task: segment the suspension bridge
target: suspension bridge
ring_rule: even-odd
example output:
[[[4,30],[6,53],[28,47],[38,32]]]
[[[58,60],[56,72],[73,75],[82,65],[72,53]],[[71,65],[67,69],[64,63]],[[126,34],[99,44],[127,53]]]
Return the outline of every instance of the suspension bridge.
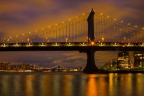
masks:
[[[0,51],[78,51],[82,53],[87,53],[87,64],[84,70],[85,73],[93,73],[97,71],[97,67],[96,67],[94,59],[94,55],[95,51],[142,51],[144,48],[144,29],[137,26],[133,26],[129,23],[125,23],[124,21],[118,20],[116,18],[112,18],[109,16],[104,15],[101,13],[94,12],[92,8],[91,12],[87,12],[73,18],[60,23],[37,30],[33,32],[29,32],[27,33],[14,36],[2,38],[0,38]]]

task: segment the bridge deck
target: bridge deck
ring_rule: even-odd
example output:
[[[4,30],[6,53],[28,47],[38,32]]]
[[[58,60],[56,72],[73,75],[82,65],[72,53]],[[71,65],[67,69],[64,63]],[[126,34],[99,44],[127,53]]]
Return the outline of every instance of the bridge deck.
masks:
[[[97,51],[124,51],[122,50],[131,51],[143,51],[144,49],[144,43],[130,43],[126,42],[122,43],[118,42],[114,43],[116,42],[90,42],[92,43],[84,42],[61,42],[55,43],[57,42],[52,42],[50,43],[0,43],[0,51],[82,51],[82,50],[84,51],[90,49],[88,48],[92,48],[96,50]]]

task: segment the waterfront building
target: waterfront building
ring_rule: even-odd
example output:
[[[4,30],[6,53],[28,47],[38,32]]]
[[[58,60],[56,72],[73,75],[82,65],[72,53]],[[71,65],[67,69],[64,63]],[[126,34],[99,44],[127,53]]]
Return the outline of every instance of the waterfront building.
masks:
[[[2,61],[0,64],[0,70],[3,70],[4,66],[4,63]]]
[[[144,68],[144,52],[142,51],[135,51],[134,53],[133,51],[134,63],[134,67],[137,67]]]
[[[125,51],[120,52],[118,53],[117,62],[119,68],[131,68],[130,61],[130,59],[129,52]]]
[[[4,70],[4,63],[2,61],[0,64],[0,70]]]
[[[11,66],[12,65],[8,62],[1,62],[0,65],[0,70],[10,70]]]
[[[5,63],[5,70],[10,70],[11,66],[9,62]]]

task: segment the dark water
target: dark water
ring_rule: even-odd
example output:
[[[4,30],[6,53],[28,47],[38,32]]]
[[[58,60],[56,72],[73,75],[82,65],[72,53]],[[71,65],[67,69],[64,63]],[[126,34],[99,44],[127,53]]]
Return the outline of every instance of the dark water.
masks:
[[[90,75],[81,73],[0,73],[0,96],[144,96],[144,74],[139,73],[137,74],[118,74],[114,73],[106,74],[94,74]]]

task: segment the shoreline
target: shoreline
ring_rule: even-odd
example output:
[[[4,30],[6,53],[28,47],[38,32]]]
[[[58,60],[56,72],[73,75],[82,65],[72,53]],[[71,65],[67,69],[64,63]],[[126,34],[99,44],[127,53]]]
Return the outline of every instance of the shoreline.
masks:
[[[52,71],[48,72],[38,71],[24,72],[14,71],[0,71],[0,73],[77,73],[90,74],[103,74],[116,73],[144,73],[144,71],[132,71],[124,70],[110,71],[98,70],[97,72],[91,73],[83,73],[83,71]]]

